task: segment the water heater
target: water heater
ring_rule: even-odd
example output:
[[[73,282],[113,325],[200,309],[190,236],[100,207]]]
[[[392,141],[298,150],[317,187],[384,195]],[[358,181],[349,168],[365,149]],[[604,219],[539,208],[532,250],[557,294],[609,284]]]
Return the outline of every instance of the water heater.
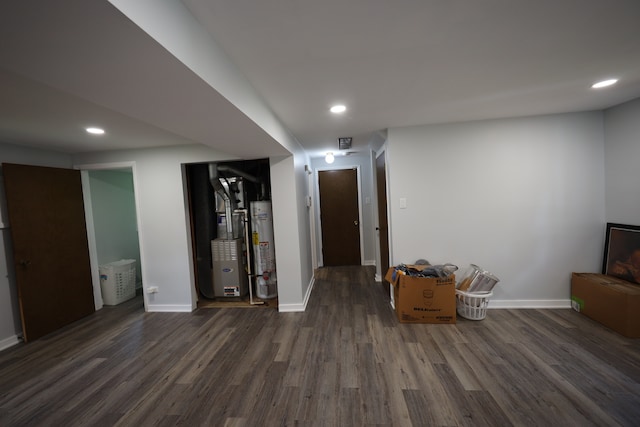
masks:
[[[252,237],[252,242],[256,279],[256,293],[259,298],[266,299],[271,299],[277,297],[277,283],[275,265],[275,252],[273,238],[273,228],[272,209],[270,201],[252,201],[250,204],[250,210]]]

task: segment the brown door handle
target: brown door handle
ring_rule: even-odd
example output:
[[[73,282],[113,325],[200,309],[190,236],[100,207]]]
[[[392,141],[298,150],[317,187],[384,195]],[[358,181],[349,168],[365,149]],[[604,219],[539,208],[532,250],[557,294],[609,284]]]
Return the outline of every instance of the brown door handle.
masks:
[[[31,261],[29,260],[20,260],[18,264],[24,268],[27,268],[29,265],[30,267]]]

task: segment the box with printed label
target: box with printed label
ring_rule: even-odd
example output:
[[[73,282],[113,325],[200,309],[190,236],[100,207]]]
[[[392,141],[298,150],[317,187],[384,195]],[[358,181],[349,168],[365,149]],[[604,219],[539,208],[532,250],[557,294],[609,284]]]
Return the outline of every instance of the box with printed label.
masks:
[[[609,275],[586,273],[573,273],[571,283],[571,300],[573,309],[629,338],[640,338],[640,285],[635,284]]]
[[[398,319],[401,323],[417,323],[450,324],[456,323],[455,275],[444,278],[436,278],[416,277],[404,274],[392,266],[387,272],[385,279],[393,285],[395,308]],[[424,266],[408,266],[418,268],[424,268]]]

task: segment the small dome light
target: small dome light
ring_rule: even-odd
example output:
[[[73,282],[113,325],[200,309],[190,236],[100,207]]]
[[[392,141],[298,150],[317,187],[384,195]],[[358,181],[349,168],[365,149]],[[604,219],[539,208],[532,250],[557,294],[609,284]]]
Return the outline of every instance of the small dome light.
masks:
[[[596,83],[591,86],[592,88],[597,89],[607,87],[615,84],[619,80],[615,79],[610,79],[602,81]]]
[[[333,163],[335,159],[334,156],[332,152],[328,152],[325,157],[325,159],[326,163],[331,164]]]
[[[95,127],[90,127],[85,130],[89,133],[97,135],[101,135],[105,133],[104,129],[99,128]]]
[[[342,112],[346,111],[346,106],[342,105],[335,105],[330,108],[330,111],[335,114],[344,113]]]

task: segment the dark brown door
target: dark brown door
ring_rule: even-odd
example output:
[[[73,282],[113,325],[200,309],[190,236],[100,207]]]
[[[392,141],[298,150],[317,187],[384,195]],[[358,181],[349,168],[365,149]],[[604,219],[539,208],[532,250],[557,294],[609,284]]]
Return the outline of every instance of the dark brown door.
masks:
[[[8,164],[2,164],[10,229],[13,246],[16,280],[25,342],[36,339],[90,314],[95,312],[81,183],[80,172],[75,170]]]
[[[359,265],[361,264],[357,172],[356,168],[340,170],[320,171],[319,176],[320,209],[322,236],[323,266]]]
[[[381,274],[384,277],[389,267],[389,249],[388,228],[387,205],[386,179],[385,160],[385,155],[383,152],[376,160],[376,183],[377,191],[378,225],[381,269]],[[383,279],[383,285],[387,282]]]

